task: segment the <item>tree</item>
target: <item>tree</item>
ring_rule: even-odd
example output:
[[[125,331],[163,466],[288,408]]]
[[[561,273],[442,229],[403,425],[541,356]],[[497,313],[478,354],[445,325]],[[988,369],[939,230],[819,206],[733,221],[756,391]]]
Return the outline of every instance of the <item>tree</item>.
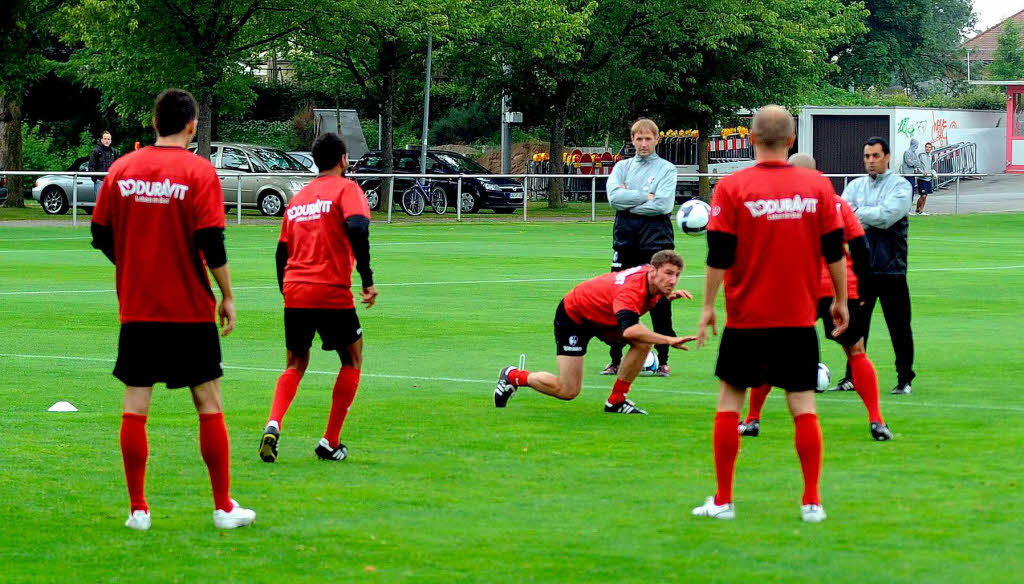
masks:
[[[299,7],[285,0],[79,0],[64,9],[62,26],[66,41],[84,46],[69,63],[83,82],[102,91],[106,100],[115,105],[120,115],[135,117],[146,125],[154,98],[163,89],[174,86],[190,90],[196,95],[199,106],[197,136],[200,154],[209,158],[215,102],[220,109],[239,111],[250,105],[254,96],[247,86],[253,80],[246,63],[259,60],[261,50],[278,40],[288,37],[315,17],[320,0],[308,0]]]
[[[1008,81],[1024,79],[1024,50],[1021,46],[1020,37],[1020,26],[1012,20],[1007,20],[1003,30],[999,35],[993,61],[987,69],[986,74],[989,79],[994,80]]]

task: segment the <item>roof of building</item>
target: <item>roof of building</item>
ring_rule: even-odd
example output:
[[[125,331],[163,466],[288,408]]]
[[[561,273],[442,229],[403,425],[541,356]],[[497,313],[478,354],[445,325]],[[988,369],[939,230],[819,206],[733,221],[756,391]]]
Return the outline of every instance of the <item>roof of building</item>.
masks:
[[[973,38],[965,42],[963,46],[971,51],[971,59],[981,61],[991,61],[998,43],[998,39],[1008,21],[1012,20],[1020,25],[1024,26],[1024,9],[982,32]]]

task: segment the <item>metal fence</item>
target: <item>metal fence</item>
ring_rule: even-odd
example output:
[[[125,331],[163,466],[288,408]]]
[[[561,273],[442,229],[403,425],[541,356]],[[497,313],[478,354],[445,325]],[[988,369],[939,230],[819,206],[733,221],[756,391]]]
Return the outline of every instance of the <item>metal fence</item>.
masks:
[[[957,176],[970,175],[972,179],[977,173],[977,143],[960,143],[949,145],[932,151],[933,169],[941,175],[946,175],[945,179],[939,180],[935,188],[940,188],[956,180]]]
[[[373,179],[427,179],[433,181],[441,180],[454,182],[456,186],[455,220],[460,222],[463,218],[461,201],[465,179],[483,179],[505,178],[519,181],[523,186],[522,209],[522,221],[529,221],[529,203],[546,200],[550,179],[561,178],[567,180],[567,186],[572,185],[575,190],[565,192],[585,193],[585,197],[576,197],[572,200],[590,203],[590,221],[596,221],[597,215],[598,192],[604,193],[609,175],[546,174],[407,174],[360,173],[347,176],[356,180]],[[83,206],[79,198],[78,177],[105,177],[107,173],[99,172],[8,171],[0,171],[2,175],[34,176],[55,175],[72,177],[72,192],[69,204],[72,215],[72,224],[77,225],[79,207]],[[961,179],[981,178],[990,175],[979,173],[939,173],[940,184],[944,185],[955,182],[954,214],[958,212]],[[242,175],[228,175],[236,178],[235,199],[229,203],[228,190],[224,189],[225,205],[234,205],[237,225],[242,223]],[[384,180],[388,183],[387,202],[387,222],[391,223],[396,202],[395,197],[394,180]],[[706,177],[715,182],[728,174],[679,172],[678,178],[697,178]],[[867,174],[824,174],[830,178],[843,178],[844,189],[850,178],[864,177]],[[262,176],[281,176],[280,174],[262,173],[245,173],[245,177]],[[910,177],[922,177],[926,175],[902,175]],[[579,185],[587,185],[584,190]]]

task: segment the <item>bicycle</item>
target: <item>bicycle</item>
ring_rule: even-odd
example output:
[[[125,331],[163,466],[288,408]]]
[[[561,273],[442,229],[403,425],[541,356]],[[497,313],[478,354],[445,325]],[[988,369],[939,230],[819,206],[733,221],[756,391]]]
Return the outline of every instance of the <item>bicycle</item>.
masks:
[[[414,184],[403,192],[400,199],[400,206],[405,213],[411,216],[418,216],[422,214],[428,201],[436,214],[443,215],[447,210],[448,204],[446,192],[442,187],[430,181],[424,180],[422,184],[419,179]]]

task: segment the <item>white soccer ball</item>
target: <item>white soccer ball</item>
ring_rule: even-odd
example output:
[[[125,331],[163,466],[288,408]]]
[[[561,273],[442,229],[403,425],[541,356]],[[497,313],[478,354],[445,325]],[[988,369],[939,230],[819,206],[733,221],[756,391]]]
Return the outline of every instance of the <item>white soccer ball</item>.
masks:
[[[676,215],[676,222],[680,231],[689,235],[694,236],[700,235],[706,231],[711,215],[711,209],[708,204],[698,199],[691,199],[681,204]]]
[[[642,368],[640,374],[646,376],[650,376],[655,374],[659,367],[659,360],[655,352],[651,350],[646,357]]]
[[[825,391],[830,387],[831,379],[831,374],[829,368],[823,363],[818,363],[817,380],[817,389],[820,391]]]

